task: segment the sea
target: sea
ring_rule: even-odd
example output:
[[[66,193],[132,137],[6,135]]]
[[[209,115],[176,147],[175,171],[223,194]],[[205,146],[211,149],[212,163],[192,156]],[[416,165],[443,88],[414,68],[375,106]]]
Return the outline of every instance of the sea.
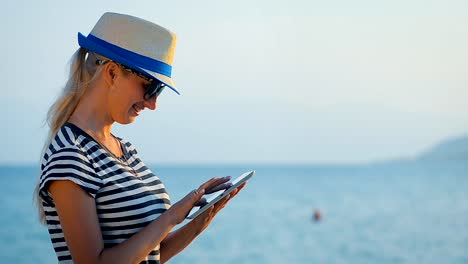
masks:
[[[230,176],[234,178],[249,170],[255,170],[256,174],[247,185],[217,216],[208,228],[183,251],[168,262],[173,264],[192,263],[247,263],[251,264],[284,263],[468,263],[468,161],[398,161],[355,165],[173,165],[157,165],[149,166],[163,181],[174,203],[205,181],[215,176]],[[38,168],[34,166],[0,166],[0,173],[0,263],[53,263],[57,262],[46,228],[39,223],[32,201],[33,191],[38,178]],[[321,214],[319,219],[314,218],[314,214]]]

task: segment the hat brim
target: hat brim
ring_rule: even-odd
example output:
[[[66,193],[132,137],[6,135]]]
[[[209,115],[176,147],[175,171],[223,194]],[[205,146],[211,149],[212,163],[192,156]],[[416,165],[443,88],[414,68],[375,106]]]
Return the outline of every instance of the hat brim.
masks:
[[[137,65],[133,61],[129,60],[122,56],[102,46],[86,37],[78,32],[78,42],[80,46],[88,50],[96,53],[109,59],[122,64],[135,70],[140,71],[151,76],[155,78],[163,83],[180,96],[180,92],[176,90],[176,86],[172,79],[172,78],[162,74],[148,70]]]

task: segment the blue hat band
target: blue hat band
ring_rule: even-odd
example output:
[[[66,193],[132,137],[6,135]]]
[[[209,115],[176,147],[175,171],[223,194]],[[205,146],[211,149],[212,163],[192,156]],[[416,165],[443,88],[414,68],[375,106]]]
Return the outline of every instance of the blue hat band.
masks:
[[[135,66],[161,74],[171,78],[172,66],[168,65],[167,63],[144,56],[120,47],[98,38],[90,34],[86,37],[87,41],[93,42],[96,45],[100,46],[103,50],[97,50],[89,49],[103,56],[109,57],[109,59],[113,59],[125,65],[130,67]],[[105,49],[121,58],[125,58],[125,61],[132,62],[130,63],[134,65],[128,65],[123,61],[119,61],[114,58],[108,55],[112,54],[102,54]],[[80,35],[79,37],[79,43],[80,41]],[[86,49],[87,45],[84,45]]]

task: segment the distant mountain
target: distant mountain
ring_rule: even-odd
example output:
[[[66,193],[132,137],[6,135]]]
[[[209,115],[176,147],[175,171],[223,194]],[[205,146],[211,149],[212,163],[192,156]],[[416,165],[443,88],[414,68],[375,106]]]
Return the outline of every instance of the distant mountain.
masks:
[[[428,151],[419,156],[417,159],[424,160],[460,160],[458,161],[466,160],[468,163],[468,135],[459,137],[443,141],[432,148]]]

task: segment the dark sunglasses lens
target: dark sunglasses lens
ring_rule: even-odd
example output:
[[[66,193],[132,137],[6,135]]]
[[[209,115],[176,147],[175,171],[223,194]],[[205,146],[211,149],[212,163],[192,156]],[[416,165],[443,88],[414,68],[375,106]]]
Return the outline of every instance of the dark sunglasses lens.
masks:
[[[158,97],[162,92],[164,90],[165,86],[163,83],[159,82],[155,82],[155,83],[151,85],[148,89],[145,94],[145,99],[147,99],[147,100],[153,97],[154,96]]]
[[[161,94],[165,87],[165,85],[163,84],[159,86],[159,89],[157,89],[156,94],[157,97]]]

